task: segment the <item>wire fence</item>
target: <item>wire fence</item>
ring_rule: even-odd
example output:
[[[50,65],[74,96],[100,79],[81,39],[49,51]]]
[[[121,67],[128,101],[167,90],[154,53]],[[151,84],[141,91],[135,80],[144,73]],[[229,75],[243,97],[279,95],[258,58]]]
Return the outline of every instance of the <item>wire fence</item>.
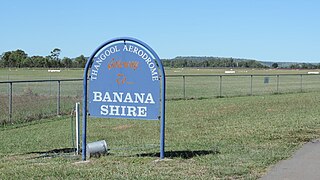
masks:
[[[167,82],[167,99],[181,99],[202,98],[225,97],[243,96],[260,95],[268,94],[287,93],[303,92],[320,91],[320,75],[314,74],[282,74],[280,75],[170,75],[166,76]]]
[[[320,75],[312,74],[299,74],[295,75],[289,74],[283,74],[279,75],[167,75],[166,78],[166,99],[181,99],[226,97],[258,95],[282,93],[309,92],[314,91],[320,91]],[[15,123],[20,123],[37,120],[47,117],[68,114],[73,110],[76,102],[82,102],[82,79],[62,79],[58,80],[44,80],[22,81],[0,81],[0,124]]]
[[[75,103],[81,101],[82,95],[82,79],[65,79],[61,80],[44,80],[22,81],[0,81],[0,108],[1,112],[0,117],[0,124],[15,123],[21,123],[30,121],[37,120],[47,117],[58,116],[70,113],[75,105]]]

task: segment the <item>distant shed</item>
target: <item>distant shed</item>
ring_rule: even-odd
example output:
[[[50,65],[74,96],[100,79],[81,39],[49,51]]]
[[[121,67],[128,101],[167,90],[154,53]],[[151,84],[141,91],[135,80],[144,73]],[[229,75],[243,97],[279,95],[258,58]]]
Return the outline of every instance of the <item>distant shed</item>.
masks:
[[[61,72],[61,70],[50,70],[49,68],[48,72]]]
[[[235,74],[235,71],[231,70],[227,71],[225,71],[225,74]]]
[[[308,74],[319,74],[319,72],[308,72]]]

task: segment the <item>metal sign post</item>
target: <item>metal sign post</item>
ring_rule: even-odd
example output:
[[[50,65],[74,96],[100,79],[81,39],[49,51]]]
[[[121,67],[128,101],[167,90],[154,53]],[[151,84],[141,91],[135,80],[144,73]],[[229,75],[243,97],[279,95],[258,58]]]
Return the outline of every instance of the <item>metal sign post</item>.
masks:
[[[90,57],[87,62],[85,68],[83,82],[83,123],[82,160],[86,160],[86,138],[87,116],[103,118],[119,118],[149,120],[160,120],[160,159],[164,159],[165,133],[165,73],[160,59],[153,49],[143,42],[134,38],[124,37],[110,40],[98,47]]]

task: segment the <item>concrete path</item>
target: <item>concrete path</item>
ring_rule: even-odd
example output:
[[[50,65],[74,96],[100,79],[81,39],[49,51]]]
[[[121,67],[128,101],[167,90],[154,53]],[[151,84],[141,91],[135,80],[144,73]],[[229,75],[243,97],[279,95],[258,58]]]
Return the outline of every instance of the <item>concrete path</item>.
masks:
[[[293,157],[287,160],[281,161],[272,168],[266,175],[261,178],[261,180],[320,180],[320,140],[315,140],[306,144],[299,150],[295,153]]]

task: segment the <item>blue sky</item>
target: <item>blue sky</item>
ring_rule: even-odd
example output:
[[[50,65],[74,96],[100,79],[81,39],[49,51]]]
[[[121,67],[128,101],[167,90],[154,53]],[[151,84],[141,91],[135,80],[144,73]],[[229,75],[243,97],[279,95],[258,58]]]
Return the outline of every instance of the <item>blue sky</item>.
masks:
[[[127,36],[137,38],[145,42],[154,49],[161,58],[173,58],[177,56],[210,56],[248,58],[260,60],[281,61],[315,62],[320,63],[320,1],[316,0],[201,0],[194,1],[178,0],[164,0],[158,1],[134,0],[58,0],[54,1],[36,0],[0,0],[0,53],[18,49],[22,49],[30,55],[37,55],[46,56],[56,47],[62,50],[61,57],[76,57],[82,54],[88,56],[102,43],[112,38]]]

